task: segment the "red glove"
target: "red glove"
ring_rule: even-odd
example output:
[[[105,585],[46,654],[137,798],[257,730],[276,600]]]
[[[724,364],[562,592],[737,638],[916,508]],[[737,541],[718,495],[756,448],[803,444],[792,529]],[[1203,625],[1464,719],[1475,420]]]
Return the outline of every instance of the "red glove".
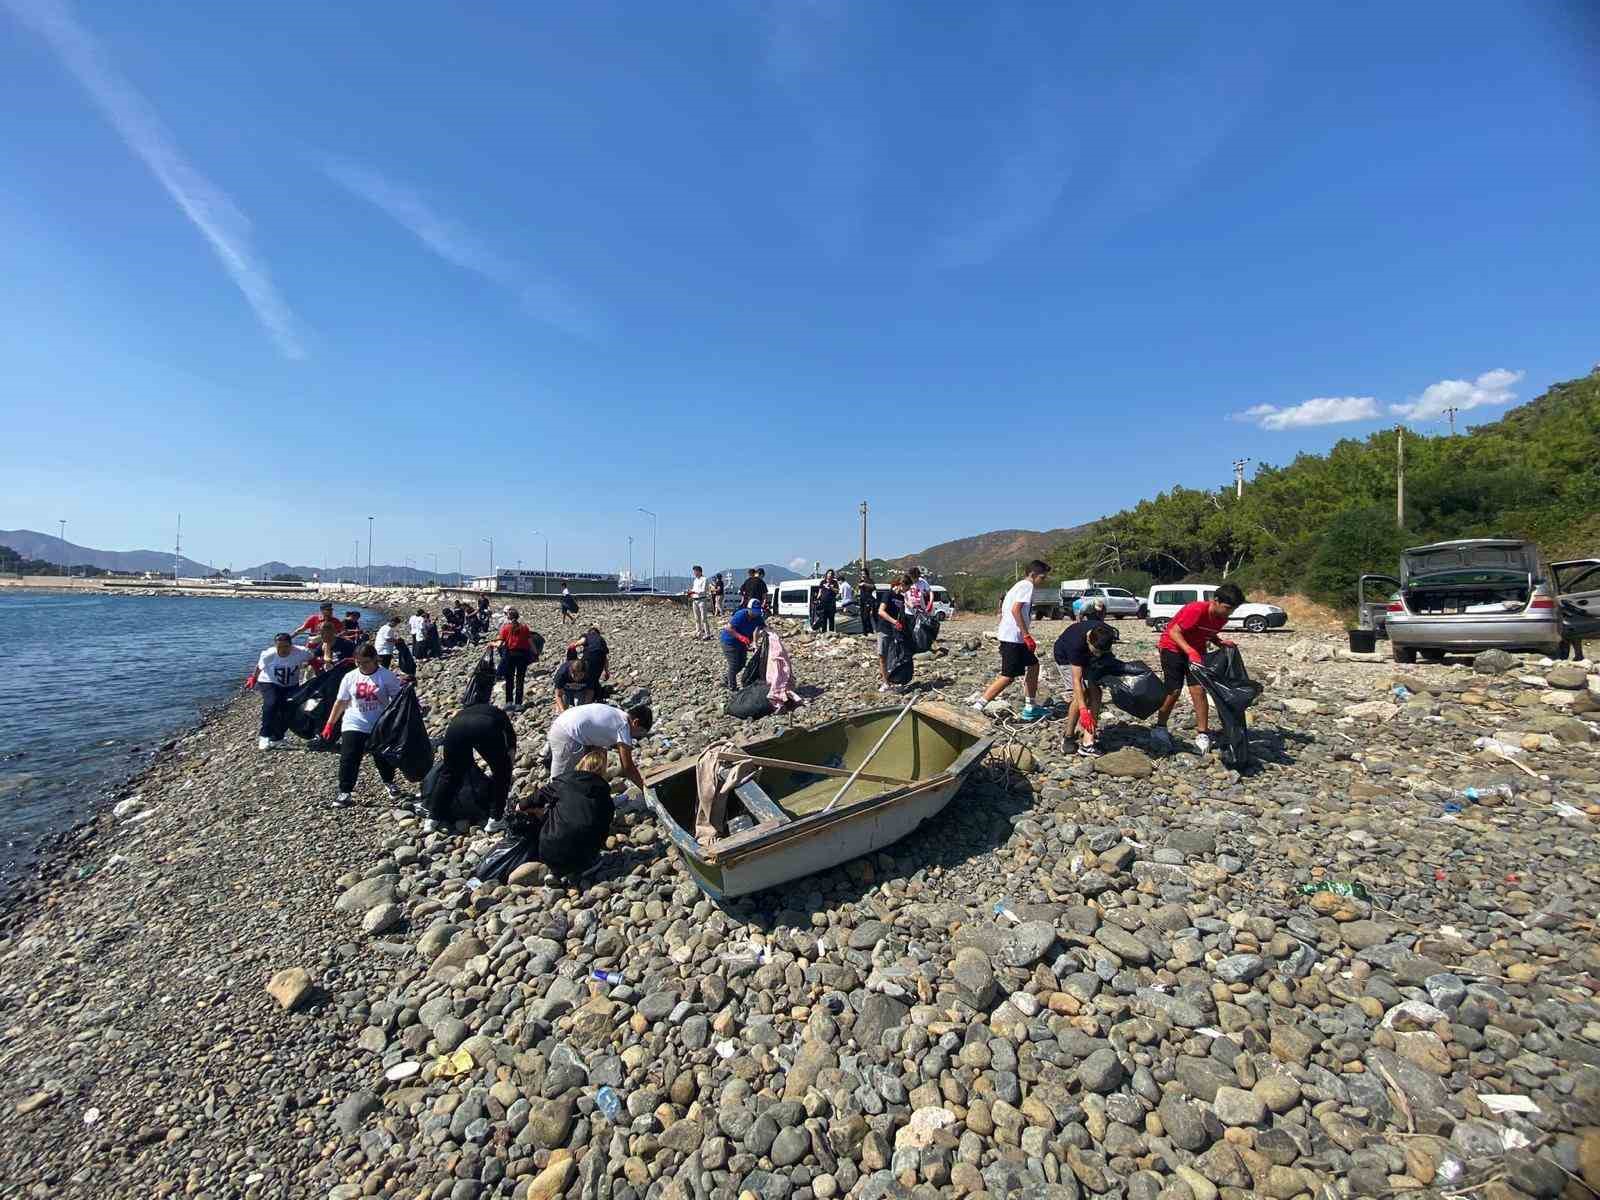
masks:
[[[1037,651],[1037,643],[1031,634],[1024,634],[1023,643],[1031,653]]]
[[[332,722],[326,723],[321,732],[322,741],[332,741],[334,732]]]
[[[250,672],[244,685],[245,690],[253,689],[256,685],[259,673],[259,667]]]
[[[903,622],[897,620],[893,622],[894,628],[898,631],[903,631]]]
[[[1086,707],[1079,711],[1078,718],[1081,728],[1092,736],[1097,732],[1097,721],[1094,712]]]
[[[1192,663],[1197,665],[1202,664],[1203,660],[1202,656],[1200,652],[1191,648],[1189,651],[1189,658]]]

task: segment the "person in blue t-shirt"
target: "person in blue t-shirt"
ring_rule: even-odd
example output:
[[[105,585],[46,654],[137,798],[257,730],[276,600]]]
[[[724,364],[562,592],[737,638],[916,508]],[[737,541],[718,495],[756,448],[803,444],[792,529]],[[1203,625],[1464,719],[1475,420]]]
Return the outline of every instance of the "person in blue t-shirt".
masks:
[[[746,663],[753,640],[764,630],[765,622],[764,610],[759,600],[751,600],[747,606],[736,610],[721,631],[720,640],[727,663],[727,685],[730,690],[736,690],[739,685],[739,675]]]

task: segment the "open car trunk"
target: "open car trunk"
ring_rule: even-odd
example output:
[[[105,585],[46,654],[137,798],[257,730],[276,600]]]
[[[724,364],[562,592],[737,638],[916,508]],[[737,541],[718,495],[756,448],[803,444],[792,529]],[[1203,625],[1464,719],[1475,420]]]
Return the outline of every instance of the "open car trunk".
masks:
[[[1498,613],[1519,613],[1527,607],[1533,588],[1531,575],[1489,571],[1461,571],[1443,573],[1412,580],[1402,591],[1407,610],[1415,615],[1492,615]]]

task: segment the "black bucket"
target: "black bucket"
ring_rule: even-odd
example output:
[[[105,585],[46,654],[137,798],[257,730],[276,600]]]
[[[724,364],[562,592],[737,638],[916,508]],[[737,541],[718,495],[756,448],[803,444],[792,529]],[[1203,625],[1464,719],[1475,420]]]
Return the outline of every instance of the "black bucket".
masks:
[[[1377,634],[1375,630],[1352,628],[1347,631],[1350,652],[1359,653],[1371,653],[1375,651]]]

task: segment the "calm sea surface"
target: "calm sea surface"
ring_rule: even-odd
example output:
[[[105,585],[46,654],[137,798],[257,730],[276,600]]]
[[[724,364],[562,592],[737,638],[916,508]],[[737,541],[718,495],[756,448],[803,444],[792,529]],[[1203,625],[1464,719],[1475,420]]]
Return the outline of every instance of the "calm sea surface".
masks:
[[[0,591],[0,879],[16,870],[39,835],[67,827],[90,814],[104,789],[126,776],[169,734],[196,721],[203,709],[234,695],[275,632],[291,630],[316,609],[315,599],[283,600],[16,593]]]

